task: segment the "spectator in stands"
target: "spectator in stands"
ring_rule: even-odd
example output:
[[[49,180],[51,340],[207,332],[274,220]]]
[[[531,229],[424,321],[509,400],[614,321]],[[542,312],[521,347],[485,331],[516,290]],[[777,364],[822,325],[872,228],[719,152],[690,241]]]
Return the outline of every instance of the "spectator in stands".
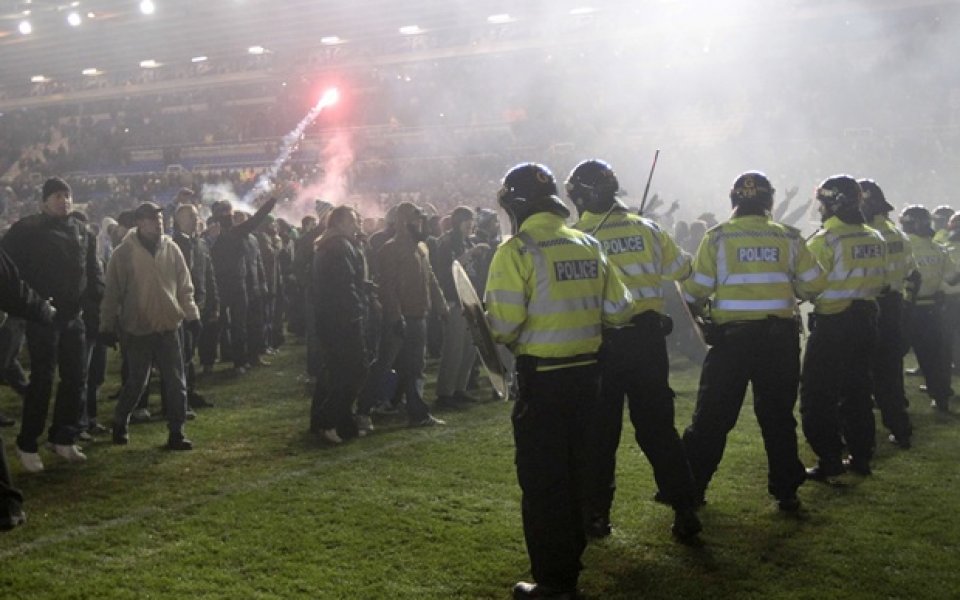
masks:
[[[439,238],[435,252],[430,255],[431,263],[446,302],[449,314],[442,327],[442,347],[436,387],[437,405],[455,409],[459,403],[477,401],[466,392],[471,371],[476,359],[476,353],[466,319],[462,315],[459,304],[459,298],[452,274],[453,261],[465,262],[475,249],[471,237],[474,227],[474,211],[467,207],[461,206],[453,210],[451,217],[451,229]]]
[[[113,442],[122,446],[129,442],[128,426],[131,415],[149,380],[151,365],[155,364],[160,372],[162,385],[166,388],[166,412],[169,433],[166,448],[170,450],[192,450],[193,444],[184,434],[187,406],[187,392],[184,371],[184,361],[179,330],[182,324],[194,336],[199,335],[201,326],[199,310],[194,300],[194,291],[188,267],[178,246],[170,237],[163,234],[162,209],[152,202],[144,202],[135,211],[137,226],[116,249],[107,267],[106,287],[101,308],[101,339],[106,345],[115,347],[121,336],[129,370],[114,413]]]
[[[25,399],[20,433],[17,439],[17,454],[27,472],[43,471],[37,440],[45,427],[55,372],[59,369],[60,381],[57,389],[53,419],[49,432],[49,440],[56,454],[71,462],[85,461],[86,457],[76,444],[80,433],[81,404],[86,382],[84,325],[81,310],[87,298],[99,298],[103,290],[102,272],[96,257],[96,241],[83,224],[69,215],[72,203],[70,187],[61,178],[49,178],[42,187],[41,213],[28,216],[15,223],[1,243],[19,269],[24,280],[43,297],[51,298],[59,314],[52,324],[29,322],[25,331],[31,363],[30,382]]]
[[[317,241],[313,263],[314,293],[312,308],[315,312],[316,331],[321,355],[322,373],[317,380],[311,413],[311,431],[320,435],[326,442],[337,444],[348,438],[366,434],[374,429],[369,416],[354,417],[354,404],[363,385],[369,363],[365,343],[369,284],[367,277],[366,261],[357,238],[360,231],[360,216],[352,207],[341,206],[331,210],[326,229]]]

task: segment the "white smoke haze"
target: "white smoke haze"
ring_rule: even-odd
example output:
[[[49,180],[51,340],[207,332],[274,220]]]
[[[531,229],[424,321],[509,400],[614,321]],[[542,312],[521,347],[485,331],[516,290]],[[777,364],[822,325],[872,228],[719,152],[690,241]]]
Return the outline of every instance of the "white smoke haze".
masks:
[[[206,208],[218,201],[229,201],[235,211],[255,212],[256,208],[249,202],[239,197],[231,183],[222,183],[220,184],[203,184],[201,191],[201,197],[202,203]]]
[[[800,188],[791,208],[810,198],[818,181],[840,172],[876,179],[897,209],[911,203],[948,204],[960,183],[957,165],[960,141],[960,70],[954,66],[960,48],[959,3],[916,0],[830,1],[654,1],[641,3],[618,0],[593,3],[597,14],[575,19],[556,3],[516,6],[517,23],[504,26],[503,40],[516,42],[514,51],[419,66],[447,73],[446,85],[469,93],[478,122],[493,101],[508,102],[516,115],[505,146],[479,149],[504,156],[487,179],[496,180],[514,163],[529,160],[547,163],[561,182],[576,163],[592,156],[610,161],[618,173],[628,203],[638,206],[654,150],[662,149],[650,194],[659,193],[667,207],[674,198],[682,202],[678,217],[689,220],[707,211],[722,219],[729,211],[728,188],[741,172],[756,169],[768,173],[782,202],[789,188]],[[417,66],[407,66],[392,95],[400,122],[415,123],[426,115],[444,112],[446,90],[433,84],[434,72],[419,85]],[[450,142],[450,154],[465,157],[479,152],[470,142]],[[476,204],[492,204],[496,185],[477,191]],[[551,40],[548,44],[530,43],[534,38]]]
[[[274,213],[292,222],[298,222],[303,216],[315,213],[316,200],[322,200],[336,206],[347,204],[355,204],[357,198],[350,198],[350,192],[348,188],[348,172],[354,161],[354,154],[350,131],[338,130],[333,132],[325,143],[321,152],[319,168],[322,173],[319,181],[300,190],[293,199],[278,206]]]

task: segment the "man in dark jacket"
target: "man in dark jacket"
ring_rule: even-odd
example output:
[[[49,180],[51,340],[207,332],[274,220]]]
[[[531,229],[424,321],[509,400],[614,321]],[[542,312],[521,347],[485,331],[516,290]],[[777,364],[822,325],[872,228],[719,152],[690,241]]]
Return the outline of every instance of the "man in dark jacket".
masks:
[[[250,218],[242,223],[234,225],[232,207],[229,203],[221,204],[215,214],[220,227],[220,233],[211,251],[221,303],[220,318],[229,320],[222,327],[229,327],[231,356],[237,374],[244,374],[249,367],[247,360],[249,355],[247,336],[248,291],[247,286],[247,265],[245,247],[249,234],[261,224],[276,204],[276,199],[271,198]]]
[[[442,348],[437,378],[436,392],[438,405],[453,408],[460,402],[472,402],[477,400],[467,394],[466,389],[476,357],[476,352],[466,319],[461,314],[458,295],[452,272],[453,261],[467,262],[473,251],[473,244],[470,237],[473,232],[474,213],[469,207],[461,206],[454,209],[451,217],[452,229],[439,237],[435,253],[431,253],[431,263],[449,310],[449,316],[444,324]]]
[[[327,228],[316,243],[313,268],[314,282],[313,309],[315,313],[316,332],[321,358],[322,370],[317,382],[311,412],[311,430],[321,435],[324,440],[335,444],[369,430],[365,427],[359,430],[354,420],[353,407],[364,382],[368,364],[365,342],[365,328],[367,317],[367,291],[369,287],[365,258],[355,239],[360,230],[360,218],[355,210],[347,206],[340,206],[331,211]]]
[[[173,240],[181,250],[190,273],[194,289],[194,299],[200,311],[202,322],[217,321],[219,312],[219,296],[211,258],[206,245],[197,235],[198,213],[194,204],[185,203],[178,206],[174,215]],[[195,390],[196,375],[193,360],[194,352],[198,341],[191,332],[182,327],[180,331],[183,345],[188,401],[190,408],[199,408],[212,406],[207,400]]]
[[[16,316],[26,318],[49,325],[53,322],[56,311],[48,301],[42,299],[22,280],[14,263],[0,247],[0,309]],[[14,488],[5,455],[3,441],[0,437],[0,531],[7,531],[25,522],[26,516],[22,508],[23,497],[20,491]]]
[[[83,224],[69,215],[72,205],[70,188],[62,179],[52,178],[43,183],[41,213],[25,217],[13,225],[1,243],[22,273],[24,280],[43,297],[50,297],[59,314],[53,324],[27,323],[26,335],[31,364],[31,379],[24,402],[23,418],[17,442],[17,453],[26,470],[36,473],[43,470],[37,439],[42,433],[46,422],[54,376],[58,368],[60,376],[49,440],[55,453],[71,462],[83,462],[87,459],[76,444],[79,435],[83,391],[86,385],[85,356],[85,330],[81,308],[92,299],[99,299],[103,292],[103,274],[97,258],[96,241]]]

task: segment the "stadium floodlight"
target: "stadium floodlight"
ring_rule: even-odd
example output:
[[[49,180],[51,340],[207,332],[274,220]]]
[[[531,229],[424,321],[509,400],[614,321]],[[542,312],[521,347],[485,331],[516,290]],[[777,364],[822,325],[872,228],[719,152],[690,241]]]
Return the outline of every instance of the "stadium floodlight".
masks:
[[[585,15],[594,13],[596,10],[595,8],[587,6],[583,6],[569,10],[569,14],[573,16]]]
[[[97,16],[95,12],[91,11],[86,14],[88,19],[93,19]]]
[[[399,33],[403,35],[417,35],[425,32],[417,25],[409,25],[407,26],[403,26],[399,28]]]
[[[343,40],[337,36],[325,36],[320,39],[321,44],[326,45],[337,45],[343,43]]]
[[[158,67],[162,65],[154,59],[148,59],[140,62],[139,64],[141,68],[145,68],[150,69]]]
[[[267,51],[264,47],[257,45],[248,48],[248,53],[254,55],[261,55]]]
[[[29,20],[24,20],[19,23],[18,28],[19,32],[23,35],[30,35],[33,31],[33,27]]]
[[[200,55],[202,56],[195,56],[191,58],[191,62],[193,63],[197,63],[204,62],[208,60],[207,56]]]
[[[68,24],[73,27],[78,27],[82,22],[82,18],[78,12],[74,11],[68,14],[67,19]]]
[[[51,81],[51,79],[43,75],[35,75],[30,78],[31,83],[45,83]]]
[[[80,4],[79,0],[73,0],[75,1],[71,2],[70,7],[75,8],[79,7],[80,5]]]
[[[147,15],[151,15],[155,13],[156,8],[155,3],[151,0],[142,0],[139,5],[139,8],[142,14]]]
[[[81,71],[82,75],[87,76],[97,76],[102,74],[103,72],[96,68],[86,68]]]
[[[487,19],[488,23],[493,24],[504,24],[513,22],[517,20],[506,13],[502,13],[498,14],[490,15]]]

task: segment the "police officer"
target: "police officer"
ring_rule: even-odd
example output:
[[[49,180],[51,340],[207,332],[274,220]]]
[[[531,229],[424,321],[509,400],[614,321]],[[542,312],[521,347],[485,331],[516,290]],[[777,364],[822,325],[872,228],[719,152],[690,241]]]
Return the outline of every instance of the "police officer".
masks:
[[[594,238],[564,225],[570,211],[561,203],[553,174],[543,165],[525,162],[507,172],[497,199],[510,218],[514,235],[497,249],[489,270],[485,299],[494,339],[508,346],[517,358],[518,396],[512,417],[516,449],[516,465],[522,493],[522,519],[534,583],[518,582],[513,591],[514,598],[574,598],[586,540],[581,517],[582,480],[587,448],[587,416],[597,409],[599,368],[597,364],[603,326],[626,326],[632,315],[631,297]]]
[[[685,299],[694,311],[707,317],[705,331],[710,348],[704,361],[695,412],[682,438],[701,498],[721,460],[729,431],[735,426],[748,382],[753,385],[754,407],[768,456],[768,492],[776,498],[780,511],[795,512],[801,505],[795,493],[806,477],[799,457],[794,413],[800,366],[799,322],[796,298],[811,299],[825,287],[825,274],[804,243],[798,230],[772,221],[770,215],[775,190],[763,172],[749,171],[736,178],[730,193],[733,218],[710,229],[698,248],[692,277],[684,282]],[[703,305],[709,299],[709,310]]]
[[[960,342],[960,285],[949,285],[946,281],[944,285],[943,336],[944,360],[947,368],[952,374],[957,372],[954,361],[954,357],[959,356],[957,352],[958,342]],[[960,214],[955,214],[951,217],[948,227],[949,234],[947,240],[944,244],[952,261],[960,266]]]
[[[863,193],[863,202],[861,207],[866,223],[879,232],[884,239],[887,262],[888,289],[877,298],[879,308],[878,323],[878,339],[870,365],[874,400],[880,411],[883,424],[890,431],[889,440],[905,450],[911,447],[912,426],[907,411],[908,405],[904,391],[903,368],[903,293],[906,277],[916,269],[909,238],[888,218],[888,213],[894,209],[886,200],[882,190],[874,180],[863,179],[858,182]]]
[[[674,421],[674,393],[669,384],[669,363],[665,338],[671,325],[665,313],[661,282],[686,278],[691,272],[690,257],[681,250],[667,232],[651,220],[630,213],[616,197],[619,187],[617,177],[610,165],[600,160],[585,160],[573,169],[566,182],[567,195],[578,211],[580,219],[575,228],[595,236],[601,243],[610,263],[615,267],[633,297],[635,315],[630,326],[612,331],[605,337],[602,349],[600,406],[591,416],[591,464],[584,516],[587,534],[595,538],[610,534],[610,510],[614,496],[616,456],[622,430],[624,395],[628,398],[637,443],[650,462],[662,497],[675,508],[674,534],[683,539],[696,535],[702,527],[694,511],[694,483]]]
[[[835,175],[823,181],[815,192],[824,225],[807,244],[828,274],[827,288],[815,299],[813,318],[801,375],[800,399],[803,430],[809,444],[818,457],[818,464],[807,470],[808,478],[822,481],[845,472],[844,461],[853,472],[863,475],[871,474],[870,463],[875,447],[869,366],[877,338],[877,297],[883,292],[887,281],[885,243],[879,232],[865,225],[861,210],[862,192],[856,180],[847,175]],[[842,457],[844,444],[851,455],[845,462]]]
[[[950,386],[951,375],[943,350],[942,314],[943,296],[941,289],[944,282],[955,284],[960,276],[945,247],[935,242],[930,212],[923,206],[911,205],[900,214],[900,224],[909,237],[920,276],[920,283],[911,293],[907,323],[907,338],[914,351],[921,371],[925,377],[927,394],[931,397],[933,407],[941,412],[949,412],[949,399],[954,394]]]
[[[932,215],[934,235],[932,240],[941,244],[946,242],[949,235],[948,225],[950,220],[954,214],[954,210],[949,205],[940,205],[934,209]]]

